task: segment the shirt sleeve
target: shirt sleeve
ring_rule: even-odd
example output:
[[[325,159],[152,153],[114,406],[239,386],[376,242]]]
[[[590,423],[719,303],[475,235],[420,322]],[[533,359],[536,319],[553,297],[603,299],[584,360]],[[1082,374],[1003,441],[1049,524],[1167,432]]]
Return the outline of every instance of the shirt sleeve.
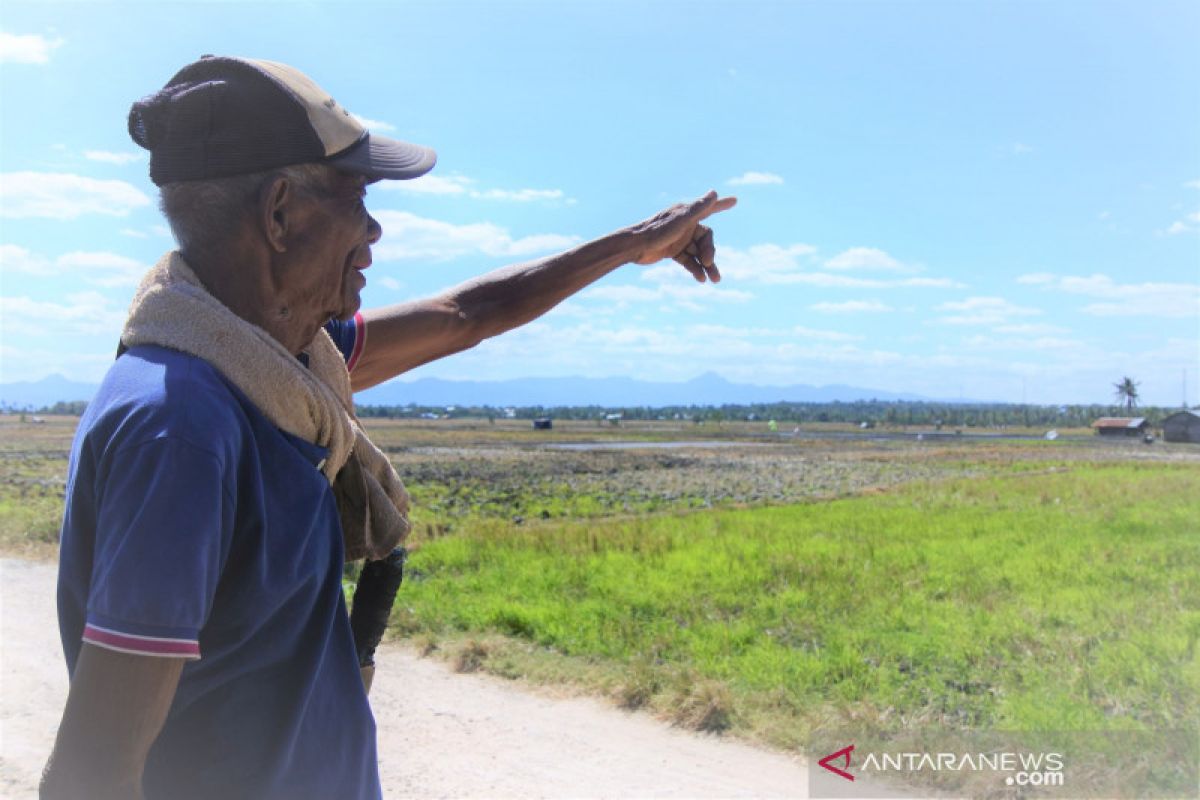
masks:
[[[83,640],[99,647],[142,655],[200,658],[200,633],[209,615],[231,539],[234,520],[234,506],[219,457],[180,439],[161,437],[119,451],[105,479],[97,513],[93,565]]]
[[[361,313],[356,312],[352,319],[344,321],[332,319],[325,325],[325,329],[333,340],[346,361],[348,371],[352,371],[361,355],[366,338],[366,329]]]

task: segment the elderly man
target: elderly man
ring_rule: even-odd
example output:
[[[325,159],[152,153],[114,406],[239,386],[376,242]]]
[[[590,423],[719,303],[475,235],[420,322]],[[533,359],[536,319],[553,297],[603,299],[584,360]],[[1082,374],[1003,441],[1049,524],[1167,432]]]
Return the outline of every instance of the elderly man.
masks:
[[[43,780],[42,797],[379,798],[374,723],[360,676],[340,582],[344,559],[386,555],[407,532],[407,496],[397,474],[354,421],[350,393],[529,321],[622,264],[676,258],[699,280],[718,280],[711,231],[699,222],[736,201],[711,194],[551,258],[490,273],[436,297],[359,315],[359,294],[381,229],[363,205],[367,186],[376,180],[417,178],[435,164],[432,150],[371,135],[303,73],[273,62],[207,56],[176,73],[163,90],[133,105],[129,132],[151,155],[151,173],[180,249],[165,256],[140,285],[122,336],[122,351],[81,421],[73,448],[60,560],[59,614],[71,686],[58,737]]]

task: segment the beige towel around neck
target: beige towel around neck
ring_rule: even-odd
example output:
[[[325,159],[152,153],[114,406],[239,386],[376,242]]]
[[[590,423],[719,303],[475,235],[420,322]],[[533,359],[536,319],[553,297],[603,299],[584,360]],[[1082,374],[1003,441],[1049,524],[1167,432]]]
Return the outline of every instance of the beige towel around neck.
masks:
[[[386,556],[408,534],[408,494],[387,457],[369,440],[354,415],[350,382],[344,358],[323,328],[304,351],[309,359],[308,368],[264,330],[242,319],[211,295],[176,250],[165,255],[145,276],[136,293],[120,340],[127,347],[150,343],[190,354],[205,360],[242,391],[272,423],[284,431],[330,450],[321,471],[332,485],[342,523],[346,561]]]

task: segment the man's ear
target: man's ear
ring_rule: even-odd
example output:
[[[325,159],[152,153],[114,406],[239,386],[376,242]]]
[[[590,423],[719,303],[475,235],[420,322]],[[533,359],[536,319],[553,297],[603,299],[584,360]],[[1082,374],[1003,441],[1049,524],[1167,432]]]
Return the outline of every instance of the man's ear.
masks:
[[[264,187],[260,195],[259,202],[260,223],[268,244],[273,251],[280,253],[286,252],[289,229],[292,222],[292,200],[296,197],[287,177],[279,175],[269,181]]]

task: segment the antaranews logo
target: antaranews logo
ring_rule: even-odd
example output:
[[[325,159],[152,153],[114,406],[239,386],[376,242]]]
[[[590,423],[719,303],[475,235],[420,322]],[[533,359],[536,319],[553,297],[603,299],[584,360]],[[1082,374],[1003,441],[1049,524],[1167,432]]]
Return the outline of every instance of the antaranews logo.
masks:
[[[1003,774],[1006,786],[1062,786],[1064,782],[1064,755],[1057,752],[1038,753],[1028,752],[990,752],[986,753],[905,751],[907,752],[867,752],[859,768],[860,773],[913,772],[925,771],[986,772]],[[851,744],[819,759],[819,766],[847,781],[855,781],[857,776],[850,772],[856,745]]]
[[[963,797],[1015,792],[1062,800],[1111,796],[1149,798],[1190,797],[1200,800],[1200,727],[1165,731],[1123,731],[869,730],[865,729],[815,731],[808,748],[811,767],[807,773],[810,798],[896,798],[922,794],[931,787]]]
[[[819,765],[829,771],[847,780],[851,781],[855,781],[855,776],[849,772],[845,770],[849,770],[851,766],[851,755],[856,746],[852,744],[830,754],[819,760]],[[837,760],[844,758],[844,770],[840,768],[833,766],[830,762]]]

